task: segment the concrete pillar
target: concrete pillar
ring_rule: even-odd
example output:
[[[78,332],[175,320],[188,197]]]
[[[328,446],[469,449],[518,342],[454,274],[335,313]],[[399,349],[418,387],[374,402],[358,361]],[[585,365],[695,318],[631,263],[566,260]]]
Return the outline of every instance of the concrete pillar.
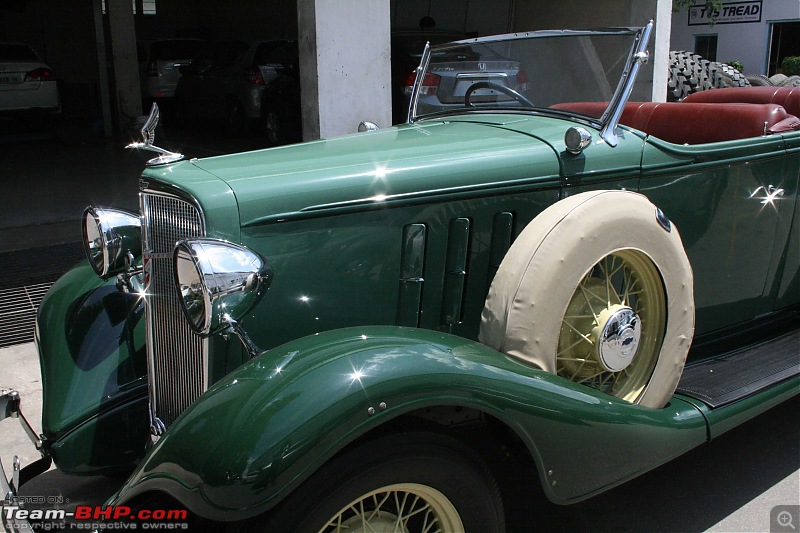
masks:
[[[654,64],[652,98],[653,102],[662,102],[666,101],[669,75],[669,56],[671,36],[672,16],[672,0],[658,0],[657,5],[654,32],[651,43],[651,60]]]
[[[112,135],[113,125],[110,100],[106,54],[106,44],[102,16],[103,18],[101,0],[93,0],[93,9],[95,28],[97,58],[98,62],[98,75],[104,136],[109,137]]]
[[[107,7],[110,29],[116,90],[117,106],[121,125],[124,127],[131,119],[142,115],[140,82],[139,78],[135,28],[131,0],[107,0]]]
[[[390,0],[298,0],[298,21],[303,127],[304,141],[356,132],[360,121],[370,120],[382,128],[391,125],[390,18]]]

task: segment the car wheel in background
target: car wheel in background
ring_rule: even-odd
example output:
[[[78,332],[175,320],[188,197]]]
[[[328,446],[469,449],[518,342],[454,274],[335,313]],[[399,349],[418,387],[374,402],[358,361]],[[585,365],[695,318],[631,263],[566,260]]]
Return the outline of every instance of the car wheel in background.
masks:
[[[694,316],[692,272],[677,230],[642,194],[620,191],[592,191],[567,198],[546,209],[523,230],[503,260],[492,283],[482,316],[479,338],[485,344],[542,369],[637,404],[659,408],[667,402],[677,386],[693,336]]]
[[[245,133],[246,125],[246,121],[242,105],[235,99],[230,99],[227,104],[225,119],[226,132],[230,135],[238,136]]]
[[[263,111],[263,129],[269,144],[275,146],[286,143],[285,134],[280,113],[274,106],[268,106]]]

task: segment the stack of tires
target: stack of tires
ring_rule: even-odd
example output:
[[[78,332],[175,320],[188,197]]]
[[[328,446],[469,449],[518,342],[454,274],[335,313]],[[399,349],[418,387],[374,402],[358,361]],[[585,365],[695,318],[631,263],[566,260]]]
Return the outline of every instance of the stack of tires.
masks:
[[[671,51],[670,56],[668,91],[668,101],[680,101],[690,94],[705,90],[729,87],[743,87],[751,85],[747,77],[728,64],[707,60],[696,54],[684,51]]]
[[[691,52],[681,51],[671,51],[670,56],[668,90],[668,101],[680,101],[690,94],[705,90],[729,87],[761,86],[800,87],[800,76],[796,75],[788,76],[781,74],[776,74],[770,77],[758,74],[744,75],[732,66],[721,62],[711,61]]]

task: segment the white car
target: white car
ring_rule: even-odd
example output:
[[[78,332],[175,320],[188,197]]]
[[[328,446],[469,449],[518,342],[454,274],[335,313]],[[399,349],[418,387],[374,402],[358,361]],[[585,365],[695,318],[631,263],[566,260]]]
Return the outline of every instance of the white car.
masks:
[[[31,47],[23,43],[0,43],[0,112],[10,112],[40,110],[50,113],[60,113],[61,107],[58,88],[54,73],[42,60]]]

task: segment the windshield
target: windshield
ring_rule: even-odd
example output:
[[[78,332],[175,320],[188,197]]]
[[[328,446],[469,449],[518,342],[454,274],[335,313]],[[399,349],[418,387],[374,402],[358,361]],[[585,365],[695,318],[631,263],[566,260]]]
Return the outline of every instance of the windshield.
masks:
[[[640,34],[638,29],[611,29],[595,31],[544,31],[468,40],[432,47],[422,62],[422,75],[416,80],[411,99],[411,120],[444,114],[491,110],[510,111],[541,110],[569,102],[611,102],[622,90]]]

